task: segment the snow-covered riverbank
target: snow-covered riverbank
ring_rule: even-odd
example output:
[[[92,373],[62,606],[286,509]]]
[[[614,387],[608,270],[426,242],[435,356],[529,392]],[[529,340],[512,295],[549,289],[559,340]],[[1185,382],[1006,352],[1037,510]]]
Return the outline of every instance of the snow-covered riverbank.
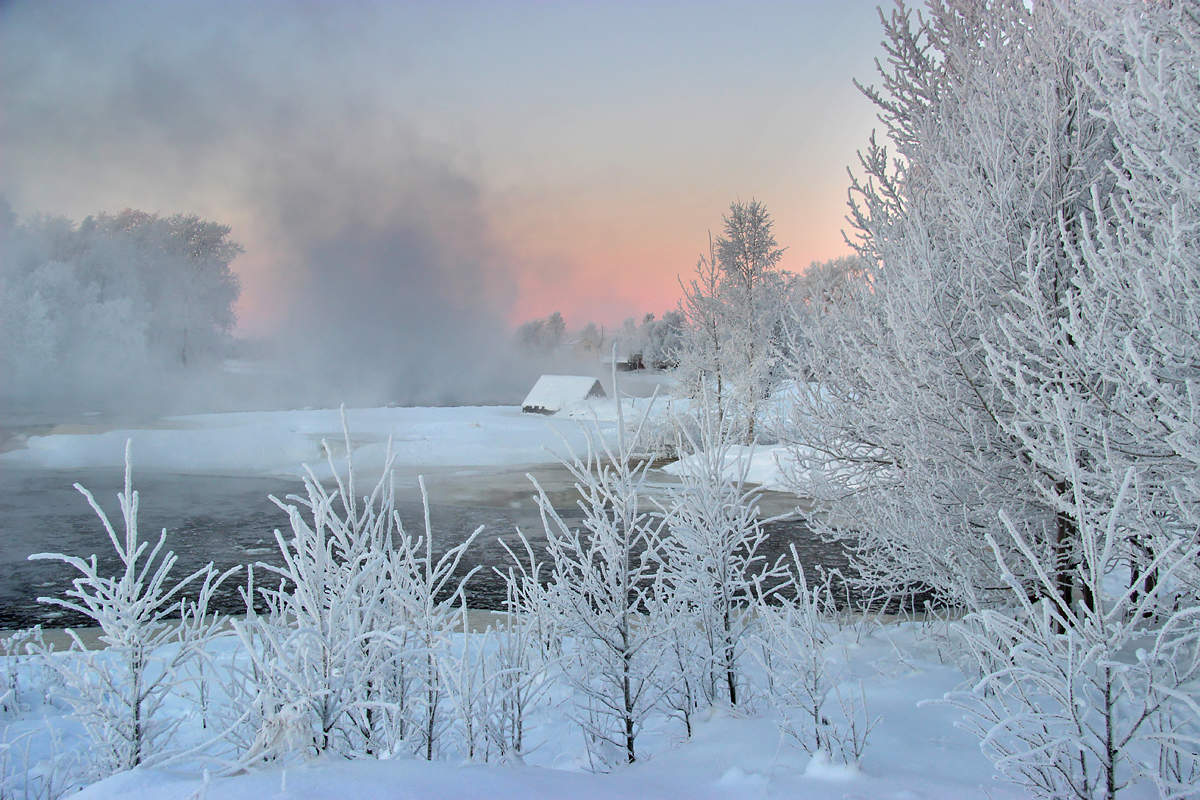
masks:
[[[655,798],[747,800],[751,798],[972,800],[1014,800],[1022,796],[1015,788],[992,779],[992,768],[979,751],[977,740],[955,727],[956,710],[934,701],[960,684],[964,676],[953,666],[941,626],[935,623],[872,624],[858,620],[837,633],[839,660],[846,666],[844,690],[857,692],[860,680],[870,714],[879,719],[859,771],[838,769],[811,759],[778,731],[776,713],[761,695],[752,704],[752,711],[735,715],[718,707],[701,713],[689,740],[678,721],[659,715],[648,721],[639,763],[604,774],[588,773],[585,746],[571,718],[572,697],[563,686],[554,687],[551,700],[530,722],[530,750],[521,764],[483,764],[452,758],[431,763],[405,755],[375,760],[346,760],[334,757],[286,763],[226,776],[211,762],[207,776],[199,758],[165,768],[122,773],[85,789],[80,798],[138,797],[148,800],[298,798],[401,798],[405,800],[467,798],[495,800]],[[40,702],[36,661],[23,659],[17,708],[2,715],[9,740],[17,743],[6,751],[11,769],[27,758],[48,759],[55,735],[62,754],[85,741],[61,708]],[[172,714],[184,716],[185,738],[200,744],[209,734],[183,700],[171,703]],[[231,648],[216,642],[219,664]],[[754,682],[764,677],[755,669]]]
[[[342,439],[341,415],[337,409],[219,413],[169,417],[152,426],[91,431],[85,430],[29,436],[21,446],[0,454],[0,465],[60,469],[121,466],[125,440],[132,440],[136,468],[161,472],[231,475],[294,475],[302,462],[320,467],[322,439],[339,446]],[[600,403],[557,418],[522,413],[519,408],[506,406],[419,407],[346,409],[356,464],[367,470],[381,466],[387,441],[390,436],[397,467],[404,469],[549,463],[557,460],[556,453],[584,445],[584,430],[579,423],[594,414],[602,430],[612,430],[616,407],[611,403]],[[626,400],[627,411],[635,414],[646,402]]]

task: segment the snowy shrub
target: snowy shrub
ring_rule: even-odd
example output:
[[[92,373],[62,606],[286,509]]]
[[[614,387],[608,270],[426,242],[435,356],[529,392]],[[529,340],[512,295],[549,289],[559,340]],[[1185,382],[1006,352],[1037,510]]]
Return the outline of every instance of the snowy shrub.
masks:
[[[384,594],[388,583],[387,555],[384,546],[391,522],[386,472],[360,513],[351,468],[346,487],[337,471],[340,492],[326,490],[309,470],[304,481],[308,497],[288,496],[290,503],[276,502],[288,513],[293,535],[290,539],[275,531],[283,566],[259,565],[280,579],[276,588],[257,587],[258,596],[266,603],[266,614],[256,613],[248,597],[246,619],[234,626],[253,665],[251,671],[263,694],[273,698],[264,709],[263,722],[269,724],[276,712],[289,716],[303,708],[310,739],[306,744],[319,754],[330,748],[347,753],[368,751],[372,747],[369,715],[375,699],[370,679],[388,656],[375,634],[383,629]],[[309,520],[301,512],[301,507],[309,512]]]
[[[89,617],[98,629],[102,650],[89,650],[73,630],[66,631],[73,641],[69,652],[50,657],[63,697],[92,740],[88,753],[92,775],[100,777],[141,765],[160,763],[172,756],[171,739],[183,718],[168,719],[162,712],[164,703],[186,677],[183,670],[213,639],[221,620],[207,609],[213,593],[234,570],[218,574],[210,564],[176,582],[168,581],[177,559],[173,551],[165,550],[166,530],[153,545],[140,539],[138,528],[138,494],[133,490],[130,445],[126,443],[124,491],[118,494],[124,525],[124,535],[119,535],[89,491],[75,484],[100,519],[123,568],[115,578],[101,575],[95,554],[88,559],[61,554],[39,553],[29,558],[59,560],[79,573],[64,598],[37,598]],[[185,597],[183,591],[191,587],[198,593],[195,599]]]
[[[552,684],[548,669],[560,658],[561,649],[556,626],[541,583],[543,564],[537,560],[533,550],[518,529],[518,536],[525,548],[525,561],[521,560],[505,542],[500,542],[515,563],[505,570],[493,569],[505,582],[505,613],[493,629],[495,653],[491,690],[494,694],[487,731],[491,746],[501,759],[520,759],[528,748],[526,727],[529,715],[544,699]]]
[[[496,701],[494,668],[489,657],[492,646],[492,631],[488,630],[481,634],[471,634],[467,609],[464,599],[460,607],[459,624],[460,632],[441,660],[441,679],[451,704],[451,738],[456,740],[460,753],[468,760],[489,761],[491,739],[487,734],[489,722],[497,712],[492,705]]]
[[[635,463],[632,453],[636,450],[646,417],[628,437],[619,404],[615,447],[606,442],[597,429],[589,433],[586,457],[573,456],[563,462],[581,495],[582,528],[572,528],[556,512],[548,496],[534,480],[547,541],[549,581],[543,598],[565,638],[561,670],[576,699],[575,719],[581,727],[594,768],[607,768],[621,761],[632,763],[636,758],[636,737],[659,695],[654,675],[661,662],[666,621],[650,614],[665,588],[660,574],[662,517],[648,510],[644,487],[649,461]]]
[[[276,588],[257,587],[257,595],[268,606],[264,615],[255,612],[248,596],[246,621],[234,624],[250,663],[241,670],[254,684],[256,716],[264,729],[254,735],[250,753],[261,758],[298,746],[317,754],[331,750],[347,755],[379,756],[410,748],[430,759],[438,752],[439,740],[451,722],[442,709],[446,696],[443,676],[448,643],[458,621],[458,608],[467,578],[454,578],[463,555],[482,528],[435,559],[427,494],[421,481],[425,537],[414,537],[405,530],[396,512],[390,443],[383,473],[368,497],[358,498],[348,432],[343,421],[346,468],[339,471],[327,443],[324,449],[336,488],[327,490],[309,468],[305,478],[306,495],[275,502],[288,513],[293,536],[275,531],[283,566],[259,565],[280,579]]]
[[[28,728],[17,734],[6,728],[0,735],[0,800],[56,800],[78,791],[85,782],[89,768],[84,754],[63,746],[62,733],[51,721],[37,728]]]
[[[679,673],[681,699],[695,694],[694,687],[705,702],[738,705],[745,636],[753,621],[752,607],[784,583],[787,575],[782,559],[770,564],[761,551],[768,537],[759,519],[758,492],[745,487],[751,455],[736,459],[730,456],[736,437],[731,420],[722,418],[706,399],[700,405],[698,425],[680,425],[681,452],[688,452],[690,468],[682,476],[681,484],[668,494],[666,520],[668,534],[663,536],[661,550],[665,580],[676,608],[664,611],[684,623],[671,626],[671,660]]]
[[[1166,542],[1153,561],[1134,573],[1131,581],[1112,582],[1113,567],[1122,557],[1128,533],[1123,529],[1124,508],[1133,480],[1129,473],[1117,503],[1106,519],[1085,521],[1081,529],[1080,577],[1088,603],[1067,604],[1054,589],[1055,575],[1042,567],[1027,532],[1004,520],[1026,563],[1035,571],[1044,591],[1031,600],[1028,586],[1018,578],[992,539],[1009,587],[1011,607],[981,609],[965,617],[958,632],[978,675],[970,689],[952,694],[949,699],[964,710],[985,751],[1002,774],[1041,798],[1110,798],[1137,781],[1155,784],[1164,797],[1193,797],[1200,766],[1200,608],[1194,601],[1177,607],[1162,601],[1177,572],[1200,557],[1200,543]],[[1143,579],[1152,572],[1158,577],[1147,591]]]
[[[3,668],[0,674],[0,713],[14,715],[29,708],[31,699],[27,696],[36,690],[44,693],[46,689],[45,682],[31,678],[34,672],[44,679],[44,660],[21,657],[46,653],[41,625],[32,628],[19,630],[0,638],[0,664]]]
[[[798,743],[817,762],[824,761],[855,767],[861,759],[870,733],[877,721],[870,719],[861,687],[857,693],[845,689],[843,671],[833,656],[836,609],[828,575],[821,583],[809,585],[793,545],[794,581],[791,592],[777,594],[771,602],[760,602],[756,611],[761,624],[757,632],[759,647],[756,654],[768,676],[768,694],[779,715],[782,732]]]
[[[417,752],[430,760],[438,753],[441,738],[451,722],[442,706],[446,696],[444,681],[449,642],[460,619],[459,608],[465,605],[465,584],[480,567],[474,567],[459,579],[455,574],[466,551],[483,530],[482,525],[463,541],[435,559],[428,497],[423,480],[419,480],[424,512],[424,536],[413,538],[400,524],[396,515],[396,532],[390,572],[392,586],[389,598],[396,627],[389,636],[390,643],[411,644],[412,662],[412,676],[415,700],[414,730]]]

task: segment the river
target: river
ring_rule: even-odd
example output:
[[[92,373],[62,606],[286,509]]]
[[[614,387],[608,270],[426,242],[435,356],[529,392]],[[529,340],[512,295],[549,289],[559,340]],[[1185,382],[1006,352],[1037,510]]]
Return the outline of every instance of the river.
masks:
[[[81,615],[36,601],[39,596],[62,596],[70,587],[75,570],[59,561],[28,561],[31,552],[59,552],[86,557],[96,554],[103,569],[115,574],[119,564],[101,524],[73,483],[78,482],[90,489],[121,533],[122,525],[116,494],[122,487],[123,471],[113,468],[90,468],[67,471],[5,467],[0,475],[0,629],[13,629],[40,623],[51,628],[87,623]],[[179,556],[173,575],[180,577],[212,560],[219,569],[256,562],[281,563],[273,530],[287,527],[287,515],[267,498],[272,494],[280,498],[303,489],[299,479],[141,473],[134,476],[140,500],[139,525],[142,540],[155,540],[160,530],[167,528],[167,546]],[[556,464],[497,468],[441,469],[427,473],[435,552],[462,541],[480,524],[486,527],[461,565],[463,570],[482,565],[468,585],[468,602],[473,608],[498,608],[503,598],[503,585],[490,568],[509,563],[499,537],[515,542],[514,532],[519,525],[535,545],[545,539],[527,472],[538,479],[565,520],[578,522],[580,515],[566,470]],[[796,520],[771,522],[771,554],[785,553],[789,544],[795,544],[807,566],[846,567],[846,558],[840,546],[822,542]],[[423,532],[423,513],[414,475],[399,477],[397,507],[408,531]],[[221,610],[237,612],[245,608],[237,590],[243,582],[231,579],[216,599]],[[791,509],[794,497],[768,492],[763,499],[763,512],[774,515]],[[652,470],[654,484],[661,490],[671,478]]]

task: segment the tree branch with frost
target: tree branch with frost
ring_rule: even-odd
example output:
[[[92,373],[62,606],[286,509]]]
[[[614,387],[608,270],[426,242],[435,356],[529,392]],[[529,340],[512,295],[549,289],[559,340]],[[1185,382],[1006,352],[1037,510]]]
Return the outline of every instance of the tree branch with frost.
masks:
[[[1137,781],[1157,784],[1166,796],[1184,796],[1183,780],[1192,780],[1200,767],[1195,711],[1200,667],[1200,605],[1180,606],[1158,621],[1151,621],[1162,612],[1161,594],[1200,552],[1198,543],[1169,542],[1147,567],[1163,577],[1151,592],[1138,591],[1138,577],[1115,590],[1107,582],[1124,544],[1125,505],[1131,498],[1134,475],[1128,470],[1113,508],[1103,521],[1084,516],[1081,541],[1081,579],[1098,600],[1093,606],[1070,605],[1058,593],[1046,591],[1040,600],[1030,599],[1028,588],[1009,566],[1010,555],[988,536],[1009,587],[1010,607],[979,610],[967,616],[957,630],[977,677],[969,690],[953,693],[946,698],[966,712],[969,725],[1000,772],[1041,797],[1111,798]],[[1045,588],[1057,581],[1023,530],[1006,517],[1002,521],[1021,558]]]

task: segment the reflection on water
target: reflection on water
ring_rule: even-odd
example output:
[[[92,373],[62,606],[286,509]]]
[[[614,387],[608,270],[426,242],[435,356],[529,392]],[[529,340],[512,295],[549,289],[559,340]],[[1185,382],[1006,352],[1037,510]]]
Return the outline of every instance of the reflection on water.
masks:
[[[57,627],[86,624],[86,619],[59,608],[37,603],[37,596],[61,596],[70,588],[74,570],[59,562],[26,560],[33,552],[59,552],[86,557],[95,552],[103,569],[114,575],[119,565],[100,523],[72,484],[77,481],[89,488],[121,532],[117,495],[124,475],[118,469],[52,470],[3,469],[0,475],[0,630],[40,624]],[[283,496],[303,488],[297,479],[167,475],[134,475],[140,498],[140,530],[143,539],[152,539],[164,526],[168,532],[167,546],[180,558],[173,574],[178,578],[212,560],[218,569],[247,563],[280,561],[273,531],[280,526],[287,535],[287,516],[268,499],[268,495]],[[430,497],[449,496],[453,503],[434,503],[431,509],[435,554],[465,539],[480,523],[486,528],[459,567],[464,573],[475,565],[483,565],[468,585],[468,602],[475,608],[499,608],[503,598],[503,584],[490,567],[507,565],[510,559],[497,539],[505,537],[515,544],[514,528],[519,525],[535,546],[542,540],[541,522],[521,469],[481,479],[485,490],[468,493],[439,493],[435,479]],[[795,544],[808,572],[818,566],[847,568],[843,548],[820,541],[799,522],[771,523],[770,558],[786,552],[789,544]],[[397,506],[406,529],[420,534],[424,530],[421,504],[411,487],[403,492]],[[220,610],[237,613],[245,609],[238,592],[242,580],[230,580],[216,598]],[[577,522],[580,517],[560,476],[560,487],[552,495],[565,521]],[[544,485],[554,481],[551,468],[542,468]],[[270,578],[260,570],[255,577],[260,584]]]

